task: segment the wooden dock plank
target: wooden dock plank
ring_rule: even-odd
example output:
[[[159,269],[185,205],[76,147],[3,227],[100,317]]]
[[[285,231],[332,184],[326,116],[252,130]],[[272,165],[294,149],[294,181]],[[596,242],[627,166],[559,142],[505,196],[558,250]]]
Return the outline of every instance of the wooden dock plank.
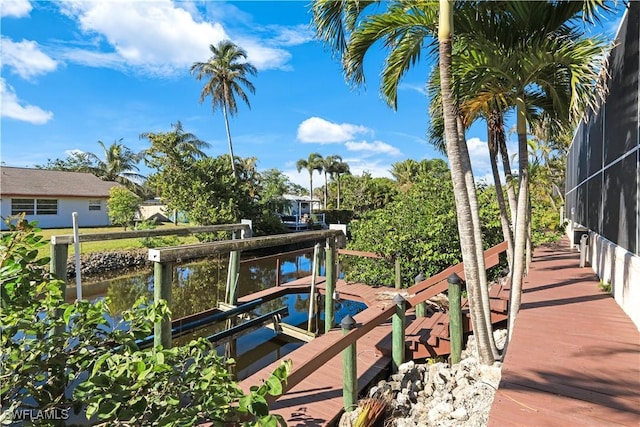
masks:
[[[559,426],[570,425],[593,426],[613,425],[640,426],[640,334],[637,328],[612,298],[598,289],[599,281],[590,268],[579,268],[579,254],[564,241],[553,247],[544,247],[536,250],[531,269],[523,284],[522,304],[502,369],[502,378],[489,418],[489,426]]]

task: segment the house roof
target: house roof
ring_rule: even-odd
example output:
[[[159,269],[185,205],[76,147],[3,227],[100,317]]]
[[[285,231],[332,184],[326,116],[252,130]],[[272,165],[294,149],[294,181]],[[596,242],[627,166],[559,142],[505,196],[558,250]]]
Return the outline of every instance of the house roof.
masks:
[[[307,202],[311,201],[312,202],[320,202],[320,200],[315,198],[311,198],[311,197],[304,195],[306,196],[294,195],[286,194],[282,196],[282,197],[287,200],[294,201],[298,201]]]
[[[109,197],[109,192],[111,188],[120,184],[110,181],[104,181],[94,175],[87,173],[13,167],[0,166],[0,196],[55,197],[93,197],[100,198]]]

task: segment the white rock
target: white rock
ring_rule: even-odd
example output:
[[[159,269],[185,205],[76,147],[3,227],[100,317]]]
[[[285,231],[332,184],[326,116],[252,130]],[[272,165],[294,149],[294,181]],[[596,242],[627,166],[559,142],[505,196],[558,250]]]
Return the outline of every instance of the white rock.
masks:
[[[460,407],[451,412],[450,417],[456,420],[461,421],[465,421],[469,418],[467,412],[464,407]]]

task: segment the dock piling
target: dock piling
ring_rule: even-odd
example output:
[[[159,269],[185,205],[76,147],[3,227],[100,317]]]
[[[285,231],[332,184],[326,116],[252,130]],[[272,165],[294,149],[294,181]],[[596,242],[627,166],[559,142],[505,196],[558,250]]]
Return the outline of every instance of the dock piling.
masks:
[[[449,322],[451,350],[450,361],[452,365],[460,362],[463,336],[461,304],[461,296],[462,280],[457,274],[453,273],[447,278],[448,284],[449,312]]]
[[[395,294],[393,301],[396,305],[396,313],[393,314],[392,321],[392,369],[394,373],[397,373],[400,365],[404,363],[405,355],[405,325],[406,321],[405,317],[406,305],[406,299],[399,294]]]
[[[50,272],[63,281],[62,287],[63,297],[66,291],[67,269],[68,248],[70,244],[55,242],[55,235],[51,242],[50,259]]]
[[[327,332],[333,328],[334,322],[334,302],[333,297],[336,286],[336,270],[335,266],[336,258],[336,246],[335,237],[332,236],[326,239],[325,262],[325,275],[326,279],[325,292],[325,332]]]
[[[354,340],[354,343],[348,346],[342,351],[343,371],[343,395],[344,409],[348,412],[354,410],[357,405],[357,376],[356,343]],[[356,327],[356,322],[349,314],[341,320],[341,326],[343,335],[346,335],[350,331]]]
[[[171,309],[172,301],[173,263],[169,262],[154,262],[154,302],[158,302],[162,299],[166,301],[168,308]],[[161,321],[154,324],[154,347],[161,345],[166,349],[170,348],[172,343],[171,318],[166,315]]]

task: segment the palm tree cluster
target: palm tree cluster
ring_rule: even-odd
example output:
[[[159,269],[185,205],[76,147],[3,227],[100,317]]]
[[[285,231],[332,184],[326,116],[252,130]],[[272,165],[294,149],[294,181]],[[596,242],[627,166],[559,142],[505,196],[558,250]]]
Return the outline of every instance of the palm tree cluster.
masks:
[[[491,332],[486,274],[484,270],[483,247],[476,190],[464,131],[478,118],[484,118],[488,125],[489,146],[497,191],[502,194],[496,160],[498,151],[504,160],[510,209],[507,214],[505,202],[501,202],[504,238],[511,242],[510,258],[512,286],[510,330],[519,307],[522,280],[526,270],[525,251],[529,235],[529,173],[527,138],[529,125],[544,121],[551,136],[560,135],[576,118],[597,101],[597,83],[606,45],[601,38],[585,36],[579,25],[598,21],[596,11],[607,12],[612,9],[605,0],[520,2],[468,1],[405,1],[317,0],[312,4],[313,20],[317,34],[341,61],[347,81],[357,85],[364,83],[364,58],[374,44],[389,48],[381,76],[381,94],[390,107],[397,108],[398,83],[409,69],[419,63],[422,54],[429,52],[439,63],[427,80],[432,101],[430,135],[436,147],[448,155],[453,182],[460,239],[475,335],[482,363],[492,363],[498,356]],[[518,161],[518,193],[513,189],[504,134],[504,115],[511,110],[516,112],[519,154]]]
[[[328,206],[328,176],[337,183],[337,201],[336,208],[340,210],[340,201],[341,197],[340,193],[341,187],[340,177],[346,174],[350,174],[350,169],[348,164],[344,162],[341,156],[337,155],[331,155],[324,157],[317,152],[313,152],[305,159],[299,159],[296,163],[296,168],[299,173],[304,169],[308,170],[310,180],[309,187],[309,194],[312,199],[313,195],[313,172],[317,171],[324,174],[323,205],[326,210]]]

